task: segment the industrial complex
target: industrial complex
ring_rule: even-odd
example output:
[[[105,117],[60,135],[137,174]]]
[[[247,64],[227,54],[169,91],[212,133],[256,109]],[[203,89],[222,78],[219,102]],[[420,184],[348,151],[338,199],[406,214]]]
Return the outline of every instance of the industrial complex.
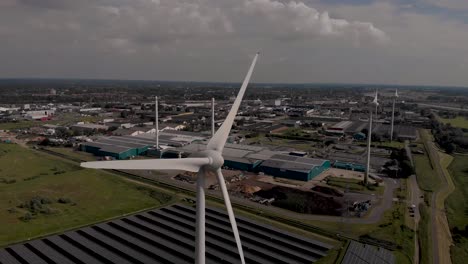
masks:
[[[261,172],[267,175],[303,181],[309,181],[332,166],[329,160],[318,159],[302,157],[294,155],[288,155],[289,152],[272,151],[264,147],[227,143],[223,150],[223,154],[225,161],[224,166],[230,169],[255,172]],[[115,159],[126,159],[134,157],[138,155],[146,155],[155,151],[153,148],[154,144],[154,133],[134,136],[119,136],[101,137],[95,142],[88,142],[81,144],[81,150],[100,156],[104,156],[111,157]],[[195,153],[206,148],[206,138],[195,133],[177,131],[163,132],[160,135],[160,143],[168,147],[159,151],[162,158],[177,158]],[[345,167],[345,169],[354,170],[354,167]]]

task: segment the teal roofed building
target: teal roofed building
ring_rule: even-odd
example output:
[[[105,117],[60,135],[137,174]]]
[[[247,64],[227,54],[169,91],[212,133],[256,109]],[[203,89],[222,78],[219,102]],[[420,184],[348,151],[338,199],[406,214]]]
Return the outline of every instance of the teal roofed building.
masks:
[[[269,159],[260,164],[259,170],[268,175],[295,180],[305,181],[309,181],[322,173],[331,167],[331,164],[329,160],[326,160],[309,158],[278,154],[273,156]]]

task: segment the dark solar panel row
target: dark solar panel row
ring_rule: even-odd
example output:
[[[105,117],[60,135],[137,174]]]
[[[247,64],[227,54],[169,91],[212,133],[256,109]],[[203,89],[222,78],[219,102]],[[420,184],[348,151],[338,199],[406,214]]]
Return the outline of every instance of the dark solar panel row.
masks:
[[[364,244],[354,241],[352,241],[349,245],[342,262],[342,264],[363,264],[367,263],[384,264],[391,264],[395,263],[395,257],[391,251],[381,248],[376,248],[376,247]]]
[[[11,246],[0,250],[0,264],[49,263],[123,263],[193,263],[195,252],[195,208],[179,205],[167,207],[141,213],[127,217],[65,233]],[[268,226],[256,223],[246,218],[237,217],[237,221],[245,255],[246,263],[262,264],[267,263],[312,263],[326,255],[331,246]],[[239,257],[228,217],[224,212],[211,208],[207,208],[206,215],[206,263],[239,263]]]

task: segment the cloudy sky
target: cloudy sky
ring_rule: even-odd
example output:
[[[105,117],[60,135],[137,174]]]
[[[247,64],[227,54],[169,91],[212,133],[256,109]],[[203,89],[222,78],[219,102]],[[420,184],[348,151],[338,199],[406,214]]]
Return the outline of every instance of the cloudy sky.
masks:
[[[468,86],[468,0],[200,0],[0,0],[0,78],[23,77],[146,79],[155,80],[241,81],[253,56],[258,49],[262,52],[253,78],[254,82],[309,82],[453,85]]]

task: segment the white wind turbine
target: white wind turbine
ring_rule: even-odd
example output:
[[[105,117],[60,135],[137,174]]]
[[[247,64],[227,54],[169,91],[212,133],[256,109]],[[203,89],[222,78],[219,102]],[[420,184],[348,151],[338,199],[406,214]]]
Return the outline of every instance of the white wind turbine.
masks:
[[[396,100],[398,97],[397,89],[395,89],[395,94],[393,99],[392,110],[391,126],[390,139],[391,143],[393,141],[394,127],[394,118],[395,104]]]
[[[257,60],[259,53],[257,53],[254,58],[230,111],[224,122],[208,143],[206,150],[196,153],[189,158],[173,159],[157,159],[135,160],[103,161],[87,162],[81,163],[81,166],[86,168],[105,169],[147,170],[183,170],[193,172],[198,172],[196,188],[197,192],[196,210],[196,256],[195,260],[197,264],[205,264],[205,192],[204,188],[205,182],[205,176],[208,170],[215,172],[221,189],[236,242],[241,262],[243,264],[245,263],[239,234],[234,214],[224,179],[221,170],[224,160],[222,156],[222,152],[241,102],[248,84]]]
[[[368,131],[367,140],[367,158],[366,163],[367,163],[365,175],[364,180],[364,185],[366,185],[367,187],[370,168],[370,161],[371,145],[372,125],[373,120],[373,116],[372,105],[375,105],[377,110],[377,106],[379,105],[377,98],[377,91],[376,91],[374,99],[371,103],[370,107],[369,108],[369,114],[370,112],[369,121]]]

